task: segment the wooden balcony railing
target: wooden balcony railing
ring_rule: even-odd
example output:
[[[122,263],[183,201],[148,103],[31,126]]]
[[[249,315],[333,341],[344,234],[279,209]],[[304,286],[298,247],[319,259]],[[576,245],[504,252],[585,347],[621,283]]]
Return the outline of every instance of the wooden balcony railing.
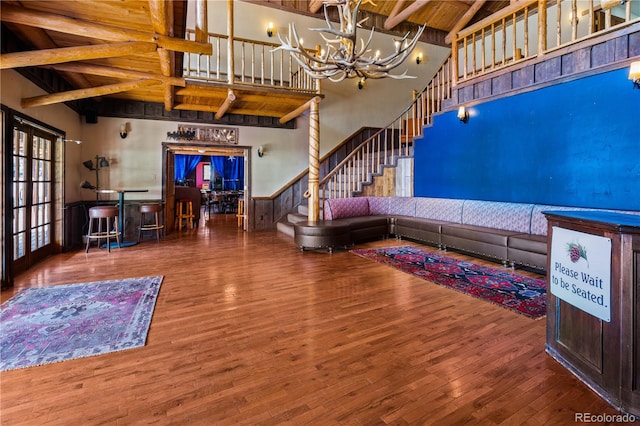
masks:
[[[453,84],[455,84],[530,58],[543,55],[549,52],[602,32],[611,30],[640,21],[640,0],[628,0],[624,2],[617,0],[607,0],[603,2],[591,0],[521,0],[461,31],[454,37],[452,45],[452,55],[455,71]]]
[[[195,80],[210,81],[232,84],[258,86],[274,88],[284,88],[289,90],[316,93],[316,82],[304,72],[288,53],[281,50],[275,50],[280,44],[237,38],[233,38],[231,45],[227,35],[209,33],[208,42],[212,44],[214,54],[210,56],[186,53],[184,57],[183,72],[184,77]],[[195,40],[195,30],[187,29],[187,36],[188,40]],[[228,69],[233,68],[233,72],[230,76]]]
[[[398,157],[405,157],[413,155],[412,150],[414,140],[422,135],[424,126],[432,124],[433,115],[441,110],[443,101],[451,97],[451,60],[447,59],[430,83],[422,92],[415,94],[413,102],[396,119],[364,141],[320,181],[320,199],[350,197],[362,190],[363,183],[371,181],[373,175],[381,175],[383,167],[395,165]]]

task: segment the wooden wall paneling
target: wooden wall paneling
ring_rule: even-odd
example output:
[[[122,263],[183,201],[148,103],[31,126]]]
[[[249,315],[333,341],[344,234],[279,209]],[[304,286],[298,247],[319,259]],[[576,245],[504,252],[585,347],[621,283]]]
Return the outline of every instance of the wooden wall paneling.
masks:
[[[76,202],[74,203],[70,203],[64,206],[64,227],[63,231],[64,239],[62,250],[65,252],[70,251],[77,248],[82,247],[83,243],[82,238],[86,231],[85,226],[87,222],[87,211],[83,202]]]
[[[268,230],[272,228],[273,220],[273,200],[257,199],[259,200],[252,200],[254,208],[253,210],[254,214],[253,222],[255,230]]]

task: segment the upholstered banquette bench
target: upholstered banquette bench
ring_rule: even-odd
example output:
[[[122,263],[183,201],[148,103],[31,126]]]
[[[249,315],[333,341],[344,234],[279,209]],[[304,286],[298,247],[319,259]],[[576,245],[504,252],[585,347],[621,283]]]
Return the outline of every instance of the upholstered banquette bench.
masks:
[[[518,264],[545,270],[547,261],[547,222],[543,211],[558,210],[596,210],[581,208],[535,204],[420,197],[356,197],[325,200],[323,208],[324,220],[311,224],[306,222],[294,225],[294,240],[300,248],[326,248],[330,250],[369,240],[389,237],[406,238],[445,249],[449,248],[496,260],[508,265]],[[639,211],[625,213],[640,214]]]

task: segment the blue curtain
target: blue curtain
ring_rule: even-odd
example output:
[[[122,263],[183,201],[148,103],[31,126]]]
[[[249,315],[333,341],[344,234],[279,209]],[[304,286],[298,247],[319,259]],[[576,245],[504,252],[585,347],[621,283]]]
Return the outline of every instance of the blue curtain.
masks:
[[[210,159],[212,166],[212,176],[220,176],[223,180],[223,190],[241,190],[244,186],[244,157],[238,156],[231,157],[225,156],[211,156]]]
[[[189,174],[195,170],[202,157],[201,155],[189,155],[175,154],[175,178],[176,182],[184,182],[186,178]]]

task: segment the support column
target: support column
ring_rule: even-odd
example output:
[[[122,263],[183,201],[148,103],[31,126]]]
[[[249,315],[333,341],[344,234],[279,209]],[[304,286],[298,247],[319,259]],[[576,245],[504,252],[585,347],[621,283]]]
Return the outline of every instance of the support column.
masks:
[[[309,130],[309,169],[308,190],[309,194],[308,205],[308,221],[314,222],[319,220],[319,168],[320,164],[319,159],[319,144],[320,140],[319,127],[319,99],[314,99],[310,105]]]
[[[227,3],[228,7],[227,24],[228,29],[227,50],[228,55],[227,60],[227,81],[231,86],[234,82],[234,71],[235,67],[234,60],[234,7],[233,0],[228,0]]]

